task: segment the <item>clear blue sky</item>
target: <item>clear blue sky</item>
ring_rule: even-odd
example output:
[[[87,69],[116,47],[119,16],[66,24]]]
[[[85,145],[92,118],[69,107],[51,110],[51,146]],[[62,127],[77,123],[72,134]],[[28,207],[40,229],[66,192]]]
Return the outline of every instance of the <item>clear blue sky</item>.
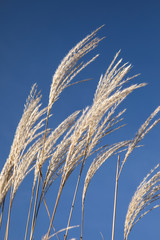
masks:
[[[49,90],[53,74],[61,60],[72,47],[85,36],[104,23],[105,26],[98,35],[106,37],[95,52],[100,52],[100,57],[78,76],[76,81],[87,78],[93,78],[93,81],[67,89],[61,96],[60,100],[54,105],[54,116],[50,122],[51,127],[56,127],[58,123],[75,110],[80,109],[91,103],[94,92],[101,73],[104,73],[116,52],[121,48],[121,57],[134,66],[130,74],[141,73],[140,77],[132,81],[145,82],[149,83],[146,87],[135,92],[124,102],[123,106],[127,108],[124,121],[128,125],[118,133],[111,137],[112,142],[114,137],[118,140],[132,138],[139,127],[156,107],[160,104],[160,2],[152,0],[143,1],[139,0],[131,1],[83,0],[79,1],[67,0],[49,0],[45,1],[39,0],[18,1],[0,0],[0,107],[1,116],[0,121],[0,167],[1,169],[9,153],[15,130],[22,113],[25,101],[32,85],[36,81],[42,92],[44,107],[47,103]],[[111,232],[114,189],[114,181],[116,166],[115,159],[111,159],[98,172],[91,183],[87,194],[84,229],[84,239],[101,239],[100,231],[103,235],[105,240],[111,239]],[[144,149],[137,149],[126,165],[120,180],[119,190],[116,232],[115,239],[123,239],[124,218],[131,198],[139,183],[148,172],[152,168],[160,161],[160,150],[159,146],[160,136],[160,124],[143,140]],[[14,240],[23,239],[23,235],[29,202],[32,174],[20,188],[14,201],[10,224],[9,239]],[[136,226],[131,234],[129,239],[160,239],[159,227],[160,219],[159,209],[148,215]],[[62,205],[58,208],[57,215],[55,219],[56,229],[65,227],[67,221],[69,202],[72,196],[70,181],[66,187],[62,199]],[[40,213],[41,220],[37,225],[35,239],[39,239],[47,231],[48,221],[43,206]],[[81,193],[80,191],[76,203],[77,209],[73,217],[72,225],[80,224]],[[47,199],[51,209],[53,208],[52,201],[54,201],[56,188],[52,188]],[[69,236],[79,238],[79,230],[73,230]],[[73,183],[77,176],[73,175]],[[7,213],[5,213],[4,223],[5,223]],[[1,229],[3,234],[4,224]]]

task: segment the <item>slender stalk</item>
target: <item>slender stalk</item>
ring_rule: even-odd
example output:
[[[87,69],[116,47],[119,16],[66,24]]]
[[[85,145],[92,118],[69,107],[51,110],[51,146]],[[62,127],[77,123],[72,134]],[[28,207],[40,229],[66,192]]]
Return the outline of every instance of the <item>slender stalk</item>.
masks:
[[[37,204],[38,195],[39,189],[40,175],[39,173],[38,179],[36,192],[35,201],[33,214],[32,221],[31,231],[30,236],[30,240],[32,240],[34,228],[35,226],[35,215]]]
[[[114,240],[115,229],[115,225],[116,213],[117,197],[118,184],[119,176],[119,164],[120,158],[118,155],[117,166],[116,176],[115,189],[114,202],[113,217],[112,232],[112,240]]]
[[[68,232],[68,228],[70,224],[72,214],[74,206],[77,193],[79,185],[80,179],[80,175],[79,175],[76,186],[73,199],[71,208],[69,217],[66,231],[64,238],[64,240],[68,239],[67,238]]]
[[[25,240],[27,239],[28,229],[30,217],[32,204],[33,200],[34,191],[35,189],[35,185],[33,185],[31,198],[30,203],[30,205],[28,215],[26,227],[25,236]]]
[[[102,239],[103,240],[104,240],[103,234],[100,232]]]
[[[48,207],[46,202],[44,193],[43,188],[44,184],[43,186],[43,182],[42,175],[41,174],[41,179],[42,189],[42,193],[43,199],[47,212],[48,215],[49,217],[51,223],[51,218]],[[53,225],[52,223],[52,227],[58,240],[59,240],[59,238]],[[38,213],[38,212],[37,211],[37,213]],[[36,222],[36,219],[35,220]]]
[[[0,221],[0,230],[1,228],[2,222],[4,209],[5,199],[5,197],[2,203],[2,207]]]
[[[12,188],[11,186],[10,200],[9,208],[8,215],[7,224],[6,229],[5,236],[4,240],[8,240],[8,236],[9,226],[10,221],[11,209],[13,201],[12,194]]]
[[[39,203],[38,203],[37,209],[36,208],[35,221],[36,221],[40,207],[40,205],[42,201],[42,198],[43,196],[42,196],[42,192],[41,192],[41,195],[39,200]],[[43,191],[43,190],[42,190]]]
[[[70,223],[73,210],[74,206],[77,193],[80,181],[81,176],[85,162],[86,162],[87,150],[89,145],[90,139],[90,135],[88,132],[88,137],[86,145],[84,154],[81,167],[77,182],[75,190],[72,204],[70,213],[67,226],[66,233],[64,239],[65,240],[67,239],[68,231]]]
[[[80,239],[82,240],[83,238],[83,230],[84,216],[84,207],[82,207],[82,215],[81,219],[82,217],[81,222],[81,235]]]
[[[80,181],[81,176],[83,169],[86,159],[87,150],[89,142],[89,138],[86,146],[85,151],[85,152],[81,167],[77,182],[75,190],[73,199],[70,213],[67,226],[66,232],[64,238],[64,240],[68,239],[67,238],[69,227],[70,223],[73,210],[74,206],[77,193]]]
[[[53,238],[56,234],[60,233],[66,230],[66,228],[62,229],[55,233],[49,236],[51,237],[47,238],[49,239]],[[72,229],[80,226],[78,225],[74,226],[69,227],[69,229]]]
[[[9,210],[8,215],[7,226],[6,227],[5,238],[3,239],[8,240],[8,234],[9,228],[10,218],[12,203],[14,201],[10,201]]]
[[[81,171],[78,177],[78,178],[75,190],[73,199],[70,213],[67,226],[66,232],[64,238],[64,240],[68,239],[67,238],[69,227],[70,223],[73,210],[74,206],[77,193],[80,181],[82,169],[83,168],[81,165]]]
[[[60,184],[60,186],[57,197],[53,212],[50,224],[48,231],[46,235],[46,240],[48,240],[49,239],[49,235],[51,230],[52,225],[55,215],[59,201],[62,191],[64,184]]]
[[[32,240],[34,228],[35,226],[35,216],[37,204],[38,196],[39,189],[40,179],[40,175],[42,174],[41,169],[42,166],[40,164],[39,169],[38,180],[36,193],[35,200],[34,211],[32,221],[32,225],[31,229],[30,240]],[[50,112],[51,109],[48,109],[46,122],[45,129],[44,137],[43,146],[40,158],[43,159],[45,149],[45,145],[47,133],[48,122],[49,118]]]

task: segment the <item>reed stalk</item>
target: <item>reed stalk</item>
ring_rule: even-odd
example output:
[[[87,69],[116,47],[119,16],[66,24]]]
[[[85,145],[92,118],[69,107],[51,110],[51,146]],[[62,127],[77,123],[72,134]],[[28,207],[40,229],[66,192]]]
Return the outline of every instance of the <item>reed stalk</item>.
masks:
[[[112,240],[114,240],[115,229],[116,215],[117,200],[118,187],[119,173],[119,165],[120,157],[118,154],[117,167],[116,174],[115,189],[114,201],[113,216],[112,231]]]

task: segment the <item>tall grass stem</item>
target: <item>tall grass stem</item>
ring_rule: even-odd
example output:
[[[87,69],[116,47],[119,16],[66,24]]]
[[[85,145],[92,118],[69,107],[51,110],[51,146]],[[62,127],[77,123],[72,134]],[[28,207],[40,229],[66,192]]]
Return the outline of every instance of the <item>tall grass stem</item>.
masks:
[[[113,216],[112,231],[112,240],[114,240],[115,230],[116,213],[117,199],[118,186],[119,174],[119,164],[120,158],[118,154],[117,166],[116,177],[115,188],[114,203]]]

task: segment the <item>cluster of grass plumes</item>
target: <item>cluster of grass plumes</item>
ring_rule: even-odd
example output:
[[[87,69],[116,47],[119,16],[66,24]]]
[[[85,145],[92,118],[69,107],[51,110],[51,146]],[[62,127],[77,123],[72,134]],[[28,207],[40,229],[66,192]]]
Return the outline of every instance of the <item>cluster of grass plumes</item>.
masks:
[[[156,170],[159,166],[159,164],[146,176],[138,187],[129,205],[125,221],[124,236],[124,240],[127,240],[130,232],[135,224],[143,217],[148,213],[154,209],[160,206],[160,204],[155,204],[156,201],[160,199],[160,171],[156,172],[155,173]]]
[[[7,206],[4,200],[10,191],[10,198],[8,214],[8,219],[6,226],[5,240],[8,240],[9,227],[12,205],[16,193],[21,183],[32,170],[34,174],[30,205],[26,222],[26,230],[24,234],[24,239],[34,239],[34,232],[39,210],[42,203],[44,203],[50,222],[47,233],[41,238],[47,240],[55,237],[59,239],[58,233],[65,230],[64,240],[68,235],[68,230],[72,229],[70,223],[80,181],[85,164],[89,157],[93,158],[85,178],[82,198],[81,240],[83,237],[83,220],[85,200],[86,195],[89,184],[94,175],[104,162],[112,156],[119,156],[121,152],[125,152],[125,156],[120,166],[118,161],[113,222],[112,239],[114,239],[114,233],[117,193],[118,180],[124,165],[132,151],[137,147],[139,143],[144,137],[160,120],[158,119],[151,123],[152,119],[160,112],[160,106],[154,111],[140,128],[134,139],[129,140],[115,141],[112,145],[103,141],[104,137],[125,125],[121,124],[125,110],[118,112],[117,108],[126,97],[135,90],[146,85],[145,83],[137,84],[133,84],[128,87],[124,84],[137,76],[126,78],[127,73],[130,71],[132,65],[126,64],[121,65],[122,59],[117,61],[120,52],[117,53],[104,75],[101,75],[91,106],[86,107],[84,110],[75,112],[68,117],[54,130],[48,129],[48,122],[51,117],[51,110],[53,105],[58,99],[63,90],[71,85],[76,84],[71,82],[80,71],[97,58],[98,54],[85,63],[79,61],[80,59],[97,46],[102,39],[96,36],[99,28],[85,38],[72,49],[63,60],[54,74],[50,90],[49,97],[48,106],[41,109],[41,95],[37,91],[37,85],[33,86],[26,103],[22,117],[18,125],[10,152],[9,156],[0,174],[0,202],[1,212],[0,225],[2,224],[3,214]],[[155,185],[159,180],[159,175],[156,175],[149,180],[146,178],[140,186],[134,196],[130,204],[126,218],[124,239],[126,240],[131,229],[135,223],[138,215],[144,208],[154,201],[159,199],[158,190]],[[58,232],[54,229],[54,220],[58,204],[64,187],[71,174],[80,164],[80,171],[77,177],[77,182],[66,228]],[[53,214],[49,209],[45,197],[48,191],[58,177],[60,180],[60,184],[54,206]],[[45,173],[41,170],[46,162],[48,166]],[[50,233],[53,228],[53,234]]]

